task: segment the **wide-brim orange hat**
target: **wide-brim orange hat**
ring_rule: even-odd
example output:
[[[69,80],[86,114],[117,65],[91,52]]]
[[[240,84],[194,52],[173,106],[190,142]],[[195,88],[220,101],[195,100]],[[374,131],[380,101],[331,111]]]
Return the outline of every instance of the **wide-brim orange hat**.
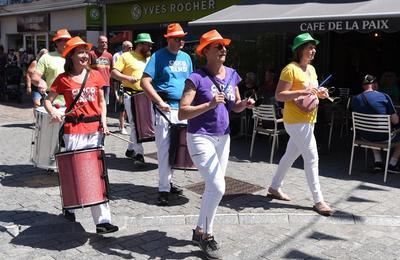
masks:
[[[200,39],[200,43],[196,49],[196,54],[200,56],[202,56],[202,50],[208,45],[212,43],[220,43],[226,46],[230,44],[231,40],[226,38],[224,38],[219,34],[217,30],[212,30],[208,32],[207,32],[202,35]]]
[[[66,42],[64,52],[63,50],[62,56],[65,58],[68,54],[70,51],[79,46],[86,46],[86,48],[90,50],[93,46],[91,43],[87,43],[84,41],[78,36],[72,38]]]
[[[61,29],[57,31],[55,35],[52,39],[53,43],[54,42],[60,39],[71,39],[71,35],[69,33],[67,29]]]
[[[187,35],[187,32],[184,32],[182,28],[179,23],[171,23],[173,24],[169,24],[167,28],[167,34],[164,35],[165,38],[174,37],[183,37]]]

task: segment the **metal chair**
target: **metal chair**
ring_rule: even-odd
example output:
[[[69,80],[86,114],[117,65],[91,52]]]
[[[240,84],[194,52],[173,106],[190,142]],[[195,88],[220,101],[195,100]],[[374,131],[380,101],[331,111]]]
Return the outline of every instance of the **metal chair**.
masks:
[[[391,143],[392,132],[391,126],[390,115],[367,114],[352,112],[353,128],[353,137],[349,170],[349,175],[351,175],[353,159],[354,155],[354,147],[359,147],[367,149],[367,148],[386,151],[387,154],[386,157],[384,175],[384,181],[386,183],[388,166],[390,154],[390,149],[399,143]],[[374,133],[380,133],[387,134],[387,141],[373,142],[362,139],[357,136],[357,131],[364,131]]]
[[[284,123],[282,119],[277,119],[276,116],[275,105],[260,105],[260,106],[253,108],[253,113],[254,125],[253,129],[251,145],[250,150],[250,157],[252,157],[254,145],[255,137],[257,133],[265,135],[272,137],[272,144],[270,158],[270,163],[272,163],[273,159],[275,144],[278,140],[279,135],[287,133],[283,127],[279,128],[278,126],[280,123]],[[263,127],[263,122],[271,122],[271,128]]]

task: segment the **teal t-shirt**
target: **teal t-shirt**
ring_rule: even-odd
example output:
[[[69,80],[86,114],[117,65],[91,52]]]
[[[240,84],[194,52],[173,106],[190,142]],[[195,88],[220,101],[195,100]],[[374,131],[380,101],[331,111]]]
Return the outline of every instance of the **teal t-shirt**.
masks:
[[[180,51],[176,54],[171,53],[167,48],[162,48],[152,55],[144,71],[148,75],[152,78],[153,87],[158,92],[165,92],[168,99],[167,101],[172,108],[179,108],[179,101],[181,98],[186,80],[193,71],[192,62],[190,57],[187,53]]]

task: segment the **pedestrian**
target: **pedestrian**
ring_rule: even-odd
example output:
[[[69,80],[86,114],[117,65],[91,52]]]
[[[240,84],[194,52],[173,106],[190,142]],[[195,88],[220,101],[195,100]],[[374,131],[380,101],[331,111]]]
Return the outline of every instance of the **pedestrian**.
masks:
[[[36,59],[32,60],[28,67],[27,71],[25,75],[26,89],[28,95],[32,95],[33,105],[33,112],[35,117],[36,117],[36,113],[35,112],[36,108],[40,106],[43,97],[41,93],[39,92],[38,87],[34,84],[32,83],[31,76],[34,72],[37,65],[37,61],[45,54],[49,51],[44,48],[39,51],[39,52]]]
[[[72,38],[67,29],[59,29],[56,33],[52,40],[55,44],[55,51],[49,52],[45,54],[38,60],[35,71],[30,75],[33,84],[37,86],[40,93],[44,94],[51,89],[50,87],[58,75],[64,72],[64,68],[65,60],[62,54],[64,50],[66,41]],[[65,105],[65,101],[62,95],[59,95],[54,102],[64,106]],[[43,75],[44,81],[42,78]]]
[[[59,94],[63,94],[65,98],[67,107],[70,106],[80,89],[86,75],[88,72],[87,80],[79,100],[76,104],[80,107],[78,111],[74,111],[65,119],[63,139],[65,143],[65,147],[66,151],[81,149],[94,148],[103,146],[104,135],[109,133],[106,122],[106,108],[103,87],[107,85],[100,73],[95,70],[89,70],[88,64],[89,60],[89,51],[93,45],[83,41],[80,37],[76,36],[66,42],[66,48],[61,55],[66,59],[65,66],[65,72],[59,75],[53,83],[50,91],[45,101],[45,107],[54,122],[61,122],[64,118],[52,107],[52,102]],[[111,217],[109,203],[104,203],[90,207],[93,219],[96,225],[96,232],[99,234],[114,232],[118,230],[117,226],[111,224]],[[69,210],[64,210],[64,217],[74,223],[75,221],[75,215],[73,211]]]
[[[280,161],[269,188],[267,196],[275,199],[289,201],[290,197],[281,191],[283,180],[287,172],[297,158],[302,154],[307,182],[313,198],[314,204],[313,209],[318,213],[322,215],[331,215],[332,210],[324,200],[320,186],[318,165],[319,161],[316,140],[314,134],[314,126],[316,121],[317,111],[317,107],[309,110],[301,106],[301,100],[305,98],[327,98],[329,96],[325,88],[318,88],[318,84],[317,75],[315,69],[311,64],[314,58],[316,51],[316,46],[319,42],[308,33],[304,33],[295,37],[293,42],[292,49],[294,60],[282,70],[276,91],[276,100],[285,102],[283,116],[284,126],[290,137],[287,146],[285,154]]]
[[[122,83],[121,85],[119,81],[115,80],[114,81],[114,92],[116,99],[117,104],[116,107],[117,112],[119,112],[119,130],[121,134],[127,135],[128,133],[125,126],[125,122],[126,114],[124,104],[124,96]],[[128,41],[124,41],[122,44],[122,50],[117,52],[113,55],[113,60],[114,66],[118,59],[123,53],[131,51],[133,49],[133,45],[132,42]]]
[[[188,125],[187,142],[190,155],[203,178],[205,183],[205,189],[203,194],[199,217],[196,228],[193,232],[193,240],[198,243],[208,259],[217,259],[221,258],[218,245],[213,236],[213,224],[218,205],[225,191],[225,174],[229,156],[230,146],[230,131],[229,114],[231,110],[237,113],[251,107],[254,103],[253,98],[241,100],[238,85],[241,79],[234,69],[224,66],[227,53],[226,47],[232,40],[223,38],[215,29],[201,35],[200,43],[196,50],[197,56],[204,56],[206,60],[206,66],[192,73],[185,83],[185,87],[180,104],[178,118],[181,120],[188,119]]]
[[[154,53],[146,67],[141,81],[141,85],[144,91],[153,102],[157,108],[154,119],[155,140],[157,148],[157,154],[159,170],[159,192],[158,203],[162,206],[169,205],[169,193],[178,194],[182,194],[182,189],[171,183],[173,172],[169,160],[170,132],[169,122],[176,123],[186,123],[178,120],[178,110],[180,101],[184,87],[185,81],[189,76],[192,71],[192,62],[190,56],[181,50],[185,45],[184,38],[187,34],[178,23],[173,23],[168,25],[167,32],[164,36],[167,41],[167,46]]]
[[[144,154],[143,144],[137,142],[137,133],[136,133],[134,116],[132,112],[131,101],[133,95],[139,92],[144,92],[140,84],[140,80],[147,63],[148,63],[151,55],[152,42],[151,37],[148,33],[142,33],[137,35],[135,42],[134,40],[135,49],[124,53],[119,57],[112,72],[113,78],[122,82],[124,93],[124,104],[131,130],[130,137],[131,144],[129,143],[125,154],[128,158],[132,158],[137,164],[145,164],[143,153]]]
[[[97,48],[89,52],[90,58],[89,63],[92,69],[98,70],[103,78],[107,85],[103,88],[106,102],[107,106],[109,103],[109,96],[111,80],[111,76],[110,76],[113,65],[113,58],[112,54],[108,52],[108,40],[106,36],[100,35],[97,42]]]

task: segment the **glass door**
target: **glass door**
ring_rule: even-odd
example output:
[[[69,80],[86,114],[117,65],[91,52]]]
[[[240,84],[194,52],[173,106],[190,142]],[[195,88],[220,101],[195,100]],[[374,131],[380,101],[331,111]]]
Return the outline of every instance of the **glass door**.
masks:
[[[31,52],[32,52],[32,54],[36,56],[39,51],[43,48],[44,48],[48,49],[49,45],[48,38],[48,34],[46,33],[40,33],[38,34],[24,34],[23,41],[23,46],[26,51]]]

